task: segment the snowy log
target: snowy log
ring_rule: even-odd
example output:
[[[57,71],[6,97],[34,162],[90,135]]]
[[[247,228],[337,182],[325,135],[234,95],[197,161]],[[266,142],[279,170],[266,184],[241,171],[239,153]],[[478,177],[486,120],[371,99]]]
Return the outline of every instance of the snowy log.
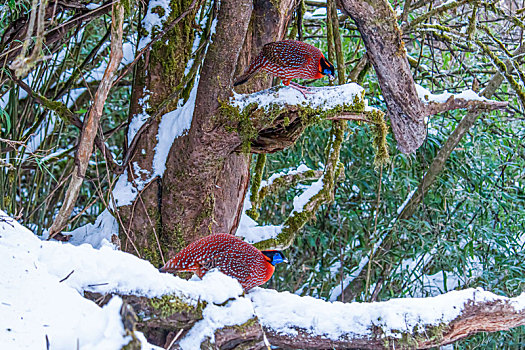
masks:
[[[478,289],[456,291],[430,298],[409,298],[370,303],[349,303],[331,302],[268,289],[256,288],[245,294],[237,281],[216,271],[209,272],[204,278],[186,281],[178,277],[160,273],[148,262],[130,254],[114,250],[107,245],[97,250],[86,244],[80,246],[40,240],[31,232],[0,211],[0,263],[4,268],[5,283],[0,285],[0,343],[13,348],[42,348],[48,341],[51,348],[76,348],[78,343],[81,349],[120,349],[131,344],[142,344],[142,348],[152,348],[148,341],[173,349],[196,349],[200,348],[229,349],[245,346],[251,349],[264,348],[265,336],[270,344],[290,348],[363,348],[367,349],[392,348],[426,348],[447,344],[481,331],[499,331],[525,324],[525,294],[515,298],[506,298]],[[82,296],[92,299],[108,303],[102,308]],[[130,306],[139,318],[135,323]],[[38,290],[39,297],[35,298],[34,290]]]
[[[387,349],[410,348],[424,349],[448,344],[482,331],[489,332],[504,330],[525,324],[525,295],[515,298],[504,298],[478,288],[451,292],[433,298],[417,298],[395,299],[386,302],[366,303],[330,303],[308,297],[302,297],[291,294],[259,289],[252,294],[251,298],[258,316],[272,345],[294,348],[334,348]]]
[[[240,325],[223,327],[215,330],[213,348],[220,349],[231,349],[232,344],[248,346],[252,349],[264,347],[263,332],[271,345],[295,349],[322,349],[326,348],[345,349],[383,349],[404,348],[425,349],[452,343],[475,333],[502,331],[525,324],[525,297],[506,298],[478,289],[451,292],[434,298],[418,298],[394,299],[386,302],[368,303],[332,303],[308,297],[301,297],[286,292],[282,293],[258,288],[244,297],[250,299],[254,309],[254,317]],[[122,299],[141,315],[137,329],[151,335],[149,341],[173,342],[173,337],[153,338],[159,334],[178,334],[182,339],[199,321],[203,321],[202,304],[192,309],[185,306],[185,311],[174,311],[181,308],[180,299],[167,297],[152,299],[130,295],[121,295]],[[164,303],[161,308],[159,300]]]

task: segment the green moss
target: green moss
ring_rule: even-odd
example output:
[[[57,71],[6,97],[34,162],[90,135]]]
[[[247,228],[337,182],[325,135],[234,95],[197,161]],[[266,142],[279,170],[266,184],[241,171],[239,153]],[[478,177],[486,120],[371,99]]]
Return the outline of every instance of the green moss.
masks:
[[[129,16],[131,14],[134,7],[134,1],[132,0],[121,0],[121,2],[125,12],[124,13],[125,16]]]
[[[403,349],[415,349],[423,342],[427,343],[439,344],[442,339],[444,334],[450,330],[450,326],[444,323],[435,326],[431,325],[426,326],[416,325],[411,332],[402,332],[394,330],[390,330],[391,333],[397,334],[400,336],[392,337],[387,337],[383,338],[384,347],[390,349],[390,348]],[[374,331],[375,333],[384,334],[384,333],[380,327]]]
[[[386,139],[388,132],[388,127],[385,121],[383,112],[378,110],[374,110],[369,113],[369,117],[372,122],[371,128],[372,130],[372,143],[374,147],[375,151],[375,155],[374,164],[377,168],[388,163],[390,159],[388,147]]]
[[[256,317],[252,317],[254,318],[251,318],[247,321],[244,323],[240,325],[236,325],[232,327],[234,329],[240,332],[242,332],[255,325],[258,323],[258,318]]]
[[[255,140],[259,134],[255,124],[256,119],[260,116],[261,111],[258,112],[257,104],[253,103],[244,108],[242,111],[237,107],[231,105],[226,101],[219,101],[219,114],[222,121],[225,122],[225,129],[230,132],[237,132],[241,140],[242,153],[249,153],[251,148],[251,142]]]
[[[73,124],[74,113],[63,103],[59,101],[54,101],[49,99],[44,96],[35,93],[36,96],[41,102],[44,107],[55,112],[66,124]]]
[[[155,101],[150,101],[150,105],[154,107],[159,105],[174,92],[184,76],[184,72],[187,62],[191,55],[191,49],[194,37],[194,32],[192,25],[195,16],[196,10],[195,9],[166,33],[163,40],[159,40],[153,43],[150,55],[150,67],[161,67],[159,73],[161,74],[163,83],[165,87],[163,96],[155,96]],[[167,25],[182,14],[191,4],[191,0],[172,0],[170,3],[170,13],[163,25]],[[165,15],[165,9],[159,6],[153,8],[153,12],[161,16]],[[162,29],[154,27],[149,35],[154,36]],[[174,107],[176,103],[176,99],[170,99]],[[172,109],[172,106],[168,106],[168,110]]]
[[[264,169],[266,162],[266,154],[260,154],[257,156],[257,160],[254,173],[252,177],[252,183],[251,188],[250,201],[253,207],[246,213],[255,220],[257,220],[259,215],[258,210],[260,206],[262,198],[259,198],[259,192],[263,174]]]
[[[185,241],[184,236],[182,232],[182,230],[179,225],[176,225],[172,235],[172,238],[170,247],[177,252],[181,250],[187,246],[187,242]]]
[[[209,222],[209,231],[211,234],[211,226],[213,222],[213,215],[215,204],[215,199],[212,193],[208,193],[205,198],[205,200],[203,204],[203,208],[198,215],[195,220],[195,226],[194,232],[198,231],[202,223],[204,223],[207,219]]]
[[[184,313],[192,315],[197,319],[202,319],[202,312],[206,305],[206,302],[198,301],[196,305],[191,304],[180,297],[175,295],[164,295],[157,298],[153,298],[149,300],[149,305],[156,311],[155,314],[156,317],[165,318],[169,317],[177,313]]]
[[[160,214],[156,208],[148,208],[147,213],[152,222],[155,227],[155,230],[148,227],[148,231],[145,233],[147,237],[147,243],[139,246],[141,257],[151,262],[155,266],[159,266],[163,265],[162,257],[159,251],[159,244],[157,243],[157,239],[161,240],[160,239],[160,234],[161,230],[160,223]],[[160,242],[161,247],[164,245]]]

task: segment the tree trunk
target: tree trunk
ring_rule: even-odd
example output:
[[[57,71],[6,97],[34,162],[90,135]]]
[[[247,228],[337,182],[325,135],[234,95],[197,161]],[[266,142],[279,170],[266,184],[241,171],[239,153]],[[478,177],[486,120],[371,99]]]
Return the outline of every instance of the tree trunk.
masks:
[[[223,232],[234,233],[237,227],[244,198],[248,187],[250,155],[237,150],[242,143],[240,135],[236,130],[238,121],[226,120],[220,113],[221,102],[229,100],[232,82],[248,65],[252,57],[258,53],[265,43],[282,39],[296,4],[296,0],[273,1],[269,0],[221,1],[217,17],[217,24],[200,70],[194,113],[190,128],[186,134],[174,140],[167,158],[165,171],[161,179],[151,179],[160,117],[156,118],[141,135],[127,169],[129,182],[143,173],[142,181],[148,181],[133,202],[120,210],[123,230],[122,247],[158,265],[195,239],[213,233]],[[197,8],[148,51],[137,69],[133,95],[131,119],[142,113],[154,116],[161,105],[166,106],[166,99],[172,98],[173,93],[184,78],[184,69],[191,54],[193,35],[191,24],[195,17]],[[271,80],[267,78],[253,80],[242,89],[253,91],[270,86]],[[175,7],[173,1],[170,19],[174,19],[188,8],[191,2],[180,0]],[[140,103],[144,98],[144,90],[149,92],[149,109],[144,110]],[[164,113],[175,108],[178,101],[174,99]],[[137,173],[137,168],[146,170]]]

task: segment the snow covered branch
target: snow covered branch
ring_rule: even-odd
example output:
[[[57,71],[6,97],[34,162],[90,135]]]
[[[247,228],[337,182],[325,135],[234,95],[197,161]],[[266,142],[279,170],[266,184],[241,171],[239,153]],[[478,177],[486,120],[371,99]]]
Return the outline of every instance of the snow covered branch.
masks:
[[[487,111],[505,108],[508,104],[508,102],[490,100],[484,97],[482,97],[472,90],[466,90],[458,94],[452,94],[447,92],[437,95],[433,94],[428,90],[416,84],[416,89],[420,98],[425,103],[426,115],[432,115],[456,109],[466,109],[469,111]]]
[[[287,293],[259,289],[250,294],[256,312],[272,345],[296,348],[338,348],[382,349],[403,348],[425,349],[451,343],[476,333],[484,331],[491,332],[505,330],[525,324],[525,295],[515,298],[506,298],[478,289],[470,289],[452,292],[432,298],[419,298],[393,299],[387,302],[365,303],[330,303],[308,297],[302,297]]]
[[[364,98],[364,89],[356,84],[346,84],[340,86],[316,88],[309,88],[314,93],[305,97],[299,92],[289,87],[276,87],[251,94],[234,94],[229,105],[223,105],[223,116],[232,122],[232,128],[237,129],[243,142],[239,149],[249,150],[253,153],[272,153],[291,146],[308,126],[326,119],[335,120],[347,120],[351,119],[375,123],[369,115],[377,111],[367,106],[367,102]]]
[[[230,350],[233,346],[244,345],[251,349],[264,348],[265,338],[271,345],[292,348],[360,348],[364,349],[425,348],[447,344],[481,331],[494,332],[525,324],[525,294],[515,298],[508,298],[478,289],[456,291],[430,298],[410,298],[371,303],[350,303],[328,302],[310,297],[303,297],[286,292],[257,288],[244,295],[238,282],[216,271],[209,272],[202,280],[194,279],[186,281],[168,274],[161,274],[148,262],[130,254],[114,250],[107,244],[97,250],[86,244],[80,246],[40,240],[31,232],[0,211],[0,262],[4,268],[4,279],[10,283],[0,284],[1,311],[0,343],[12,348],[40,348],[47,340],[51,348],[120,349],[132,343],[142,344],[142,348],[152,348],[148,341],[167,348],[198,349],[202,346]],[[82,295],[103,304],[102,308]],[[39,290],[39,298],[34,298],[34,290]]]

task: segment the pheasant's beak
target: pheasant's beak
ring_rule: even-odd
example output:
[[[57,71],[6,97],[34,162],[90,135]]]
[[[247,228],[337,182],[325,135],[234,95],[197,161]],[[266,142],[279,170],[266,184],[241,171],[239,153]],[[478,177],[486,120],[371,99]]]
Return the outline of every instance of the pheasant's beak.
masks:
[[[283,262],[287,264],[289,263],[289,260],[286,258],[285,259],[284,257]]]

